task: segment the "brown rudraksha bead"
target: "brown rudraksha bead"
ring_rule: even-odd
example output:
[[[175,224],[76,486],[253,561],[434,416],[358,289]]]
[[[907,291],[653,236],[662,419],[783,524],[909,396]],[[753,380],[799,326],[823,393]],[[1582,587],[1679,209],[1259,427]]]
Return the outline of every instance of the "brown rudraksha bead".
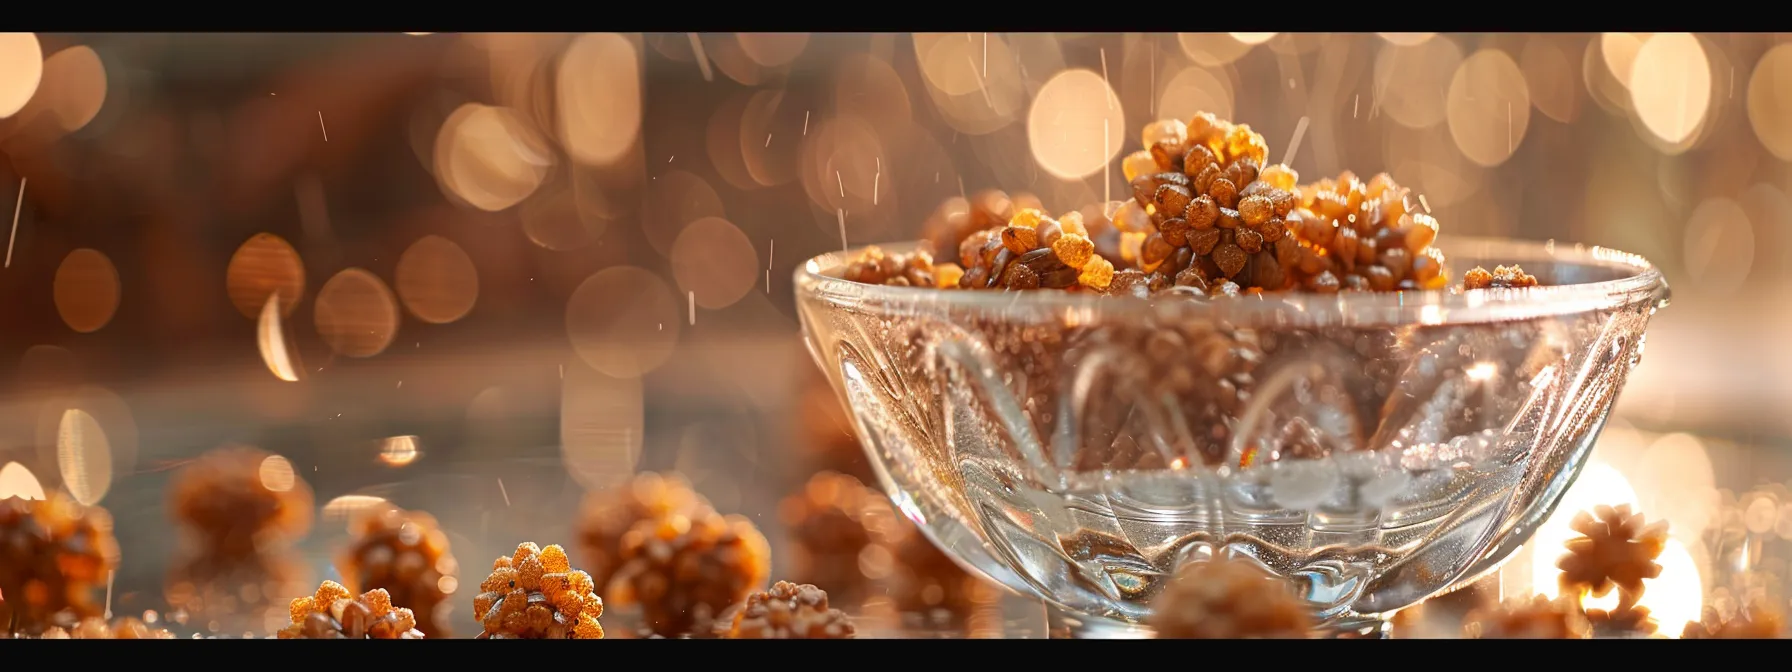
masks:
[[[748,519],[704,510],[689,514],[675,514],[640,522],[622,538],[620,565],[605,593],[618,605],[639,605],[647,629],[664,637],[712,633],[722,612],[765,584],[768,575],[770,548],[765,538]]]
[[[1597,597],[1607,595],[1614,587],[1619,591],[1621,608],[1633,607],[1644,593],[1644,580],[1658,577],[1662,568],[1655,561],[1663,551],[1668,537],[1667,521],[1648,524],[1640,513],[1633,513],[1628,505],[1602,506],[1577,513],[1569,524],[1580,535],[1566,542],[1567,553],[1557,561],[1562,592],[1572,595],[1590,594]]]
[[[1296,639],[1308,637],[1313,627],[1309,612],[1287,584],[1247,561],[1222,559],[1185,565],[1154,600],[1149,624],[1162,639]]]
[[[1540,282],[1533,276],[1524,272],[1519,265],[1497,267],[1491,272],[1478,266],[1465,273],[1463,287],[1468,290],[1524,288],[1537,286]]]
[[[1082,289],[1103,292],[1112,281],[1114,270],[1112,262],[1098,254],[1080,212],[1072,211],[1054,219],[1038,209],[1024,208],[1017,210],[1005,225],[979,231],[966,238],[958,250],[959,261],[965,272],[957,284],[962,289]]]
[[[1006,224],[1016,208],[1042,208],[1039,199],[1031,194],[1019,193],[1012,196],[998,190],[983,190],[968,197],[951,197],[942,202],[923,223],[923,240],[933,255],[950,258],[965,238],[974,232]]]
[[[932,254],[925,250],[902,253],[888,253],[879,247],[871,246],[863,250],[849,262],[841,272],[841,277],[846,280],[868,284],[942,289],[956,287],[962,272],[956,264],[935,264]]]
[[[1300,287],[1313,292],[1422,290],[1441,289],[1447,284],[1443,254],[1432,245],[1439,231],[1438,221],[1418,209],[1420,204],[1408,189],[1397,184],[1385,172],[1363,182],[1347,170],[1336,178],[1327,178],[1296,189],[1296,206],[1288,221],[1296,240],[1278,244],[1275,253]]]
[[[780,518],[796,543],[794,575],[806,583],[828,586],[843,595],[859,594],[867,578],[860,565],[861,556],[875,541],[867,523],[867,514],[871,514],[885,502],[881,494],[866,487],[857,478],[833,472],[821,472],[814,475],[801,491],[786,498],[780,505]]]
[[[591,575],[572,569],[565,551],[557,544],[541,548],[529,541],[519,545],[512,556],[496,558],[490,575],[479,585],[481,592],[474,597],[474,612],[484,628],[475,639],[603,639],[604,631],[598,620],[604,612],[604,601],[596,594]]]
[[[1132,187],[1132,200],[1110,205],[1108,216],[1121,232],[1120,254],[1125,264],[1147,274],[1153,292],[1177,285],[1201,294],[1229,294],[1252,288],[1279,290],[1290,286],[1290,276],[1275,253],[1275,246],[1289,236],[1288,219],[1296,202],[1292,192],[1296,175],[1284,166],[1266,165],[1267,143],[1247,125],[1234,124],[1203,111],[1186,123],[1179,120],[1160,120],[1145,127],[1142,139],[1147,148],[1128,157],[1122,166]]]
[[[623,536],[638,523],[673,515],[688,516],[713,509],[709,502],[692,488],[687,480],[680,474],[645,472],[637,475],[627,482],[609,490],[594,492],[587,496],[582,506],[578,535],[585,562],[600,595],[606,595],[610,581],[621,562],[620,558]]]
[[[855,628],[850,618],[840,610],[830,608],[827,593],[816,586],[779,581],[768,590],[752,593],[734,613],[731,625],[726,634],[728,639],[848,639],[854,636]]]
[[[179,471],[169,488],[170,510],[184,533],[185,550],[170,570],[167,597],[171,605],[199,623],[214,624],[222,631],[261,630],[278,614],[273,596],[302,591],[303,569],[291,555],[290,545],[308,531],[312,521],[313,491],[284,458],[250,448],[231,447],[209,453]]]
[[[422,639],[426,636],[416,628],[417,620],[411,609],[394,606],[390,595],[384,589],[373,589],[356,597],[339,583],[325,580],[312,596],[296,598],[290,602],[290,625],[276,633],[278,639]]]
[[[106,582],[109,571],[117,566],[119,550],[113,535],[113,521],[106,509],[84,506],[57,490],[41,501],[10,498],[0,501],[0,611],[4,611],[9,633],[37,634],[57,625],[74,626],[78,619],[94,616],[100,612],[93,594]]]
[[[453,607],[446,600],[457,584],[458,564],[450,552],[448,539],[433,517],[425,513],[382,508],[357,518],[353,523],[353,539],[337,558],[336,567],[351,592],[379,589],[389,594],[394,605],[410,610],[415,616],[415,627],[427,636],[439,638],[451,637],[448,615]]]

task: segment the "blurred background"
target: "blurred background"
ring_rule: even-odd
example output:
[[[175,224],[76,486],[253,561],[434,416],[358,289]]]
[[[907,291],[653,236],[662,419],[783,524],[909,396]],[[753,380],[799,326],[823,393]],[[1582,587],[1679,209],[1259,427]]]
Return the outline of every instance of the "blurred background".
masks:
[[[0,497],[62,487],[113,512],[124,556],[110,599],[119,612],[158,609],[172,542],[164,488],[173,469],[218,446],[249,445],[280,455],[315,490],[319,519],[300,549],[321,578],[344,535],[343,512],[374,497],[435,514],[469,568],[524,541],[566,542],[582,495],[644,470],[681,470],[722,510],[752,516],[779,548],[776,504],[808,477],[804,396],[818,377],[800,339],[789,279],[800,260],[845,246],[913,238],[941,200],[990,188],[1033,194],[1059,212],[1128,194],[1118,164],[1150,121],[1207,111],[1253,126],[1303,178],[1386,171],[1419,193],[1446,232],[1605,245],[1644,255],[1665,269],[1676,295],[1652,326],[1648,352],[1569,507],[1629,501],[1674,525],[1664,573],[1645,599],[1671,634],[1706,605],[1728,610],[1750,595],[1788,604],[1781,587],[1792,552],[1792,462],[1786,451],[1792,357],[1773,349],[1792,325],[1792,36],[1765,34],[588,34],[98,35],[10,33],[0,45]],[[1551,562],[1567,532],[1561,515],[1501,576],[1502,593],[1554,592]]]

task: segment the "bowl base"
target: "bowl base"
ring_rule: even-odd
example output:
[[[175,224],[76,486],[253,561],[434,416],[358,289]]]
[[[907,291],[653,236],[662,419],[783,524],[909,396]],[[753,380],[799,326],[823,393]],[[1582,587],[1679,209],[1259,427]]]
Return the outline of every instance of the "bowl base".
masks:
[[[1048,637],[1054,639],[1155,639],[1155,632],[1148,627],[1115,619],[1102,618],[1073,613],[1053,605],[1045,605]],[[1312,632],[1312,637],[1319,639],[1390,639],[1390,623],[1383,618],[1367,616],[1346,615],[1326,622]]]
[[[1045,604],[1048,637],[1054,639],[1151,639],[1155,636],[1153,631],[1147,627],[1115,619],[1095,617],[1070,612],[1054,605]]]

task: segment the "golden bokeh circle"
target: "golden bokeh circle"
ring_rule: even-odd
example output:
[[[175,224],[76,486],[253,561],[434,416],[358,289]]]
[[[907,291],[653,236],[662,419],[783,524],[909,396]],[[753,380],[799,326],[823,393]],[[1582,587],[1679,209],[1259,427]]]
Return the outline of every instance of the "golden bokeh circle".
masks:
[[[834,94],[835,116],[865,119],[878,129],[894,129],[908,126],[913,118],[912,102],[901,77],[887,61],[867,54],[855,53],[842,56],[835,69]],[[806,112],[810,132],[822,122],[813,112]]]
[[[1747,89],[1747,114],[1755,134],[1763,145],[1775,156],[1784,161],[1792,161],[1792,44],[1782,44],[1772,48],[1761,57],[1749,79]]]
[[[1727,295],[1741,288],[1748,279],[1756,252],[1754,230],[1747,210],[1734,200],[1719,197],[1706,200],[1694,210],[1684,230],[1683,265],[1693,285],[1703,293],[1715,295]]]
[[[87,506],[97,505],[108,491],[113,479],[112,447],[103,428],[92,415],[79,408],[69,408],[62,413],[58,426],[56,446],[59,468],[63,485],[76,500]]]
[[[739,189],[750,190],[759,186],[747,168],[742,153],[742,123],[750,96],[744,93],[737,93],[715,107],[705,129],[705,147],[707,154],[717,173],[729,184]]]
[[[1381,32],[1376,34],[1391,44],[1401,46],[1416,46],[1422,44],[1436,36],[1435,32]]]
[[[640,134],[643,102],[640,69],[640,56],[634,43],[624,36],[613,33],[591,33],[576,38],[561,58],[557,79],[559,134],[566,151],[575,162],[595,166],[606,166],[616,163],[626,156]]]
[[[282,316],[289,316],[303,296],[306,284],[306,273],[298,252],[285,239],[270,233],[258,233],[248,239],[234,253],[228,263],[226,271],[226,290],[231,302],[244,317],[252,319],[258,318],[270,295],[278,294]]]
[[[1598,41],[1600,55],[1609,75],[1622,86],[1629,88],[1635,60],[1643,45],[1649,36],[1645,34],[1620,32],[1608,32],[1600,34]]]
[[[1386,45],[1380,49],[1374,65],[1373,78],[1377,98],[1372,104],[1397,123],[1412,128],[1427,128],[1446,121],[1446,95],[1449,84],[1463,58],[1461,48],[1451,39],[1439,37],[1412,46]]]
[[[1465,60],[1452,76],[1447,93],[1446,115],[1452,137],[1465,156],[1483,166],[1496,166],[1509,159],[1523,139],[1529,125],[1531,102],[1523,72],[1510,56],[1496,49],[1482,49]]]
[[[738,33],[736,37],[740,48],[746,55],[759,65],[767,67],[778,67],[790,63],[803,53],[810,40],[809,33]]]
[[[1099,172],[1125,148],[1126,123],[1122,104],[1107,82],[1099,73],[1084,68],[1059,72],[1040,89],[1029,112],[1027,133],[1034,158],[1045,171],[1062,179],[1075,180]]]
[[[718,217],[706,217],[689,223],[677,237],[671,252],[671,263],[675,279],[681,291],[693,294],[696,305],[708,309],[719,309],[734,304],[755,287],[760,277],[757,253],[751,240],[735,225]]]
[[[1710,62],[1697,38],[1689,33],[1661,33],[1650,37],[1636,53],[1631,67],[1629,83],[1632,106],[1644,126],[1659,139],[1671,145],[1683,143],[1690,138],[1702,123],[1711,101],[1712,85]]]
[[[725,217],[722,199],[718,192],[699,176],[680,170],[672,170],[658,176],[650,182],[647,195],[649,208],[641,219],[647,239],[653,248],[663,254],[669,254],[677,237],[688,223],[706,217]]]
[[[1177,33],[1177,40],[1182,52],[1197,64],[1208,67],[1219,67],[1231,63],[1250,51],[1254,45],[1241,42],[1231,34],[1223,33]]]
[[[792,95],[787,91],[762,90],[756,93],[749,99],[743,111],[739,138],[742,163],[751,178],[760,186],[773,187],[785,184],[797,178],[801,140],[804,120],[800,104],[792,104]]]
[[[262,485],[268,490],[276,492],[290,492],[297,484],[297,475],[290,461],[279,455],[269,455],[260,462],[258,469],[258,475]]]
[[[958,132],[978,136],[994,133],[1010,126],[1026,109],[1028,93],[1024,79],[1021,75],[1019,55],[1004,36],[990,33],[973,34],[965,33],[924,34],[914,34],[913,44],[928,95],[945,124]]]
[[[610,221],[605,217],[581,207],[578,189],[551,189],[523,202],[519,208],[519,215],[525,235],[535,244],[545,249],[555,251],[570,251],[580,249],[597,241],[608,227]]]
[[[468,102],[449,115],[438,133],[434,155],[437,179],[447,194],[479,209],[496,212],[512,207],[532,194],[540,187],[554,163],[554,157],[546,142],[526,119],[509,109]]]
[[[1580,103],[1575,60],[1572,54],[1561,47],[1556,36],[1539,35],[1530,37],[1521,51],[1519,61],[1532,103],[1538,111],[1558,122],[1569,123],[1577,117]]]
[[[371,357],[385,350],[396,336],[400,318],[399,309],[391,291],[379,277],[364,269],[350,268],[337,273],[321,287],[316,297],[314,309],[314,322],[319,335],[335,353],[350,357]]]
[[[37,90],[42,78],[44,63],[40,42],[34,33],[13,33],[0,33],[0,118],[9,117],[23,109]]]
[[[635,378],[654,370],[665,362],[673,352],[686,312],[684,305],[657,275],[638,267],[620,266],[602,270],[583,281],[568,299],[565,318],[569,341],[581,359],[594,369],[614,378]]]
[[[1200,66],[1189,66],[1178,72],[1163,86],[1156,113],[1158,118],[1188,120],[1199,112],[1206,111],[1224,119],[1231,119],[1234,111],[1234,96],[1229,83],[1224,77]]]
[[[407,310],[415,317],[428,323],[443,324],[459,320],[473,309],[479,293],[478,274],[472,260],[460,246],[442,236],[428,235],[414,242],[399,258],[394,277],[397,293]]]
[[[53,283],[54,304],[63,321],[76,332],[91,333],[104,327],[113,317],[120,304],[121,288],[119,275],[114,265],[104,253],[88,248],[82,248],[73,251],[66,256],[57,269]]]
[[[117,478],[133,473],[138,455],[138,428],[129,405],[117,394],[107,389],[94,386],[83,386],[66,390],[47,399],[40,407],[36,431],[40,464],[55,464],[61,485],[84,504],[92,505],[101,501]]]
[[[78,131],[92,121],[99,113],[107,96],[108,84],[104,65],[99,56],[91,47],[79,45],[59,51],[45,59],[43,65],[43,80],[38,95],[29,106],[34,110],[41,109],[52,115],[61,131],[67,133]]]

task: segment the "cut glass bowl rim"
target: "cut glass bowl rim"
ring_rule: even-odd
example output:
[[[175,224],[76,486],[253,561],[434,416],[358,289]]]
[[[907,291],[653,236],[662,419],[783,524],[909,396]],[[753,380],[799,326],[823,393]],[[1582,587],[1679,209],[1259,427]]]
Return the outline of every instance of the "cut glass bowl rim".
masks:
[[[1446,269],[1457,277],[1466,269],[1447,261],[1457,256],[1503,264],[1518,264],[1533,272],[1569,265],[1609,277],[1598,281],[1515,289],[1342,292],[1333,295],[1283,292],[1209,301],[1192,300],[1172,294],[1145,298],[1048,291],[943,291],[937,289],[863,284],[830,275],[868,246],[819,255],[799,265],[794,275],[799,296],[808,296],[842,308],[891,315],[998,314],[1014,322],[1046,321],[1069,325],[1111,321],[1219,320],[1241,327],[1450,325],[1525,320],[1619,309],[1646,301],[1664,307],[1671,293],[1661,271],[1640,255],[1602,247],[1496,238],[1442,236],[1436,246],[1446,251]],[[892,252],[906,252],[918,246],[916,242],[874,245]]]

